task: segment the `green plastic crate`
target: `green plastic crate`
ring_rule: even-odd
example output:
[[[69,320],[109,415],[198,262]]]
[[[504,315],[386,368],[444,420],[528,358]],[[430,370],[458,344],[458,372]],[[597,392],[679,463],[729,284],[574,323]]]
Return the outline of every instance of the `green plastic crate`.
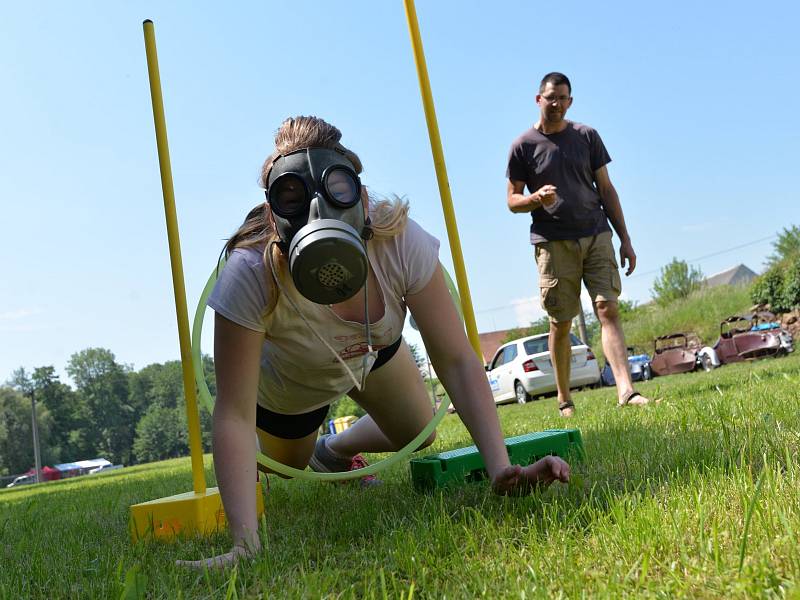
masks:
[[[410,464],[412,481],[415,489],[419,491],[429,491],[448,484],[460,484],[482,480],[488,477],[483,460],[476,446],[469,447],[448,451],[433,455],[411,460]],[[539,432],[508,438],[505,441],[511,464],[528,465],[547,455],[554,455],[582,460],[585,455],[581,435],[578,429],[540,431]]]

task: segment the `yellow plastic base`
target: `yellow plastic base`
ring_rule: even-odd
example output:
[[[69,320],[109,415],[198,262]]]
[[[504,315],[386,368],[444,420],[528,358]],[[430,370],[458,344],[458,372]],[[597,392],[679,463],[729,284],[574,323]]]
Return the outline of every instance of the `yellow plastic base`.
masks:
[[[218,488],[209,488],[202,494],[189,492],[142,503],[130,506],[130,531],[133,542],[143,539],[156,539],[169,542],[179,535],[196,535],[205,536],[222,530],[226,527],[227,522]],[[264,502],[260,484],[256,485],[257,514],[260,518],[264,511]]]

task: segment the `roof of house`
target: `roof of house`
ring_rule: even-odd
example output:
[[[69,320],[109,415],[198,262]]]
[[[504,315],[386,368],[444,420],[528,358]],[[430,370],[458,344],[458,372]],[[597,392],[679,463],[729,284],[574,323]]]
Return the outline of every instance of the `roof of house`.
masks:
[[[97,459],[74,461],[76,462],[58,464],[54,465],[54,468],[60,471],[70,471],[78,469],[86,469],[100,466],[111,465],[112,463],[106,459],[102,458],[95,458]]]
[[[710,276],[704,280],[705,285],[709,287],[713,287],[721,285],[735,285],[744,283],[748,283],[758,276],[756,273],[743,264],[738,265],[716,274]]]

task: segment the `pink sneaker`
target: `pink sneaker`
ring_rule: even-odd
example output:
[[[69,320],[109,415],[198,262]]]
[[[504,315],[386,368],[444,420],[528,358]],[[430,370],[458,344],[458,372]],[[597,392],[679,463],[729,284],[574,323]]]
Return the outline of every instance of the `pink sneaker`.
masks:
[[[363,488],[381,485],[382,481],[378,479],[375,475],[367,475],[360,478],[360,486]],[[349,470],[351,471],[367,467],[369,464],[361,454],[356,454],[353,458]]]
[[[323,436],[317,439],[314,452],[309,461],[309,465],[311,469],[317,472],[339,472],[350,471],[362,468],[368,466],[367,462],[361,454],[357,454],[351,459],[345,459],[334,454],[327,446],[327,438],[330,436]],[[360,478],[360,484],[362,488],[382,484],[375,475],[368,475]],[[340,483],[348,483],[346,480]]]

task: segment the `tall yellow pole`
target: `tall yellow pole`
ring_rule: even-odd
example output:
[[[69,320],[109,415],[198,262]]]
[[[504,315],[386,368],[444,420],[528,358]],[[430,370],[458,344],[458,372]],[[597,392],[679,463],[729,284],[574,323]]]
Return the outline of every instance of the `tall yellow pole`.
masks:
[[[206,490],[197,397],[192,364],[191,347],[181,253],[170,161],[157,55],[153,22],[146,19],[143,24],[150,87],[166,220],[179,338],[185,396],[193,479],[193,489],[196,494],[204,494]]]
[[[442,148],[422,43],[416,13],[414,0],[404,0],[405,8],[422,99],[434,162],[449,242],[468,336],[472,346],[481,361],[483,360],[463,258]]]

